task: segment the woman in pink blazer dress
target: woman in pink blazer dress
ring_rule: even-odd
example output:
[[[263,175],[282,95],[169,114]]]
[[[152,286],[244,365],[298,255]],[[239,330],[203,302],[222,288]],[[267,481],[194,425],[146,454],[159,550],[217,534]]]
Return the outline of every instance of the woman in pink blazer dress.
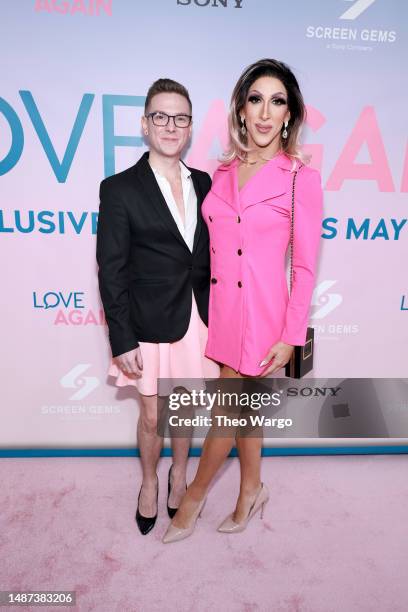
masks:
[[[280,369],[289,361],[295,345],[303,345],[305,341],[321,232],[323,202],[320,173],[309,166],[299,149],[298,138],[306,114],[303,99],[296,78],[286,64],[266,58],[249,66],[240,77],[232,95],[229,120],[231,146],[223,164],[215,172],[211,189],[203,203],[202,212],[209,229],[211,258],[211,281],[208,336],[206,355],[222,365],[221,378],[240,378],[266,376]],[[205,440],[198,470],[165,536],[164,541],[175,541],[191,534],[203,505],[210,482],[236,442],[241,465],[241,486],[235,509],[219,526],[218,531],[230,533],[242,531],[252,517],[268,500],[268,492],[260,477],[262,437],[232,435],[228,437],[209,435]],[[293,288],[289,297],[285,269],[285,259],[290,239],[293,170],[298,170],[295,186],[293,273]]]

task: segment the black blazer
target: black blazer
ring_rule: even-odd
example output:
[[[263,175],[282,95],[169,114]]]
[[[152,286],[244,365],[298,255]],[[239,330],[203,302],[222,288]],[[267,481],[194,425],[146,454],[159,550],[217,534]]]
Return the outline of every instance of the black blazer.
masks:
[[[191,313],[193,290],[201,319],[207,326],[210,273],[209,240],[207,227],[201,216],[201,203],[211,187],[211,179],[207,173],[189,167],[197,199],[197,223],[192,254],[179,231],[151,169],[147,151],[134,166],[102,181],[100,187],[100,202],[98,222],[96,256],[99,267],[98,277],[100,293],[109,330],[109,338],[113,358],[137,347],[138,341],[153,342],[172,342],[181,339],[187,331]]]

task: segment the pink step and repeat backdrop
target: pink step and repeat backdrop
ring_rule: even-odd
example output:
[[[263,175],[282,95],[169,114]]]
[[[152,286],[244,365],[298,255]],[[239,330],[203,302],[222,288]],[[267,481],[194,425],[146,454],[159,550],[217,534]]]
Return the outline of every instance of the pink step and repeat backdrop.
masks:
[[[0,219],[2,275],[2,386],[0,448],[134,448],[138,404],[132,389],[117,390],[106,374],[110,357],[106,326],[98,293],[95,242],[98,214],[98,186],[102,179],[133,164],[145,150],[139,125],[146,91],[155,78],[167,76],[186,84],[193,100],[194,134],[185,162],[213,173],[226,142],[226,115],[231,91],[243,67],[260,58],[273,57],[287,62],[298,76],[309,113],[303,136],[304,148],[313,154],[312,165],[321,170],[325,195],[321,258],[310,320],[316,331],[315,377],[407,377],[408,307],[408,237],[407,204],[408,178],[406,58],[407,54],[408,3],[403,0],[297,0],[287,3],[270,0],[57,0],[20,0],[3,4],[1,17],[0,166],[1,204]]]

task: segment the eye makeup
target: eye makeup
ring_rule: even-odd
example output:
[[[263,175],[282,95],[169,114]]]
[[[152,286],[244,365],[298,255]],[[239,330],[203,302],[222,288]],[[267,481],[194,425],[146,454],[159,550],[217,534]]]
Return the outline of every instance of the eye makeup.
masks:
[[[277,103],[279,105],[283,105],[287,103],[287,102],[285,98],[280,96],[277,96],[272,98],[272,101]]]
[[[272,97],[271,95],[271,100],[274,104],[278,105],[282,105],[287,104],[287,101],[285,95],[281,92],[279,92],[275,94],[274,93]],[[255,104],[262,100],[263,98],[262,94],[256,93],[250,93],[248,96],[248,102]]]

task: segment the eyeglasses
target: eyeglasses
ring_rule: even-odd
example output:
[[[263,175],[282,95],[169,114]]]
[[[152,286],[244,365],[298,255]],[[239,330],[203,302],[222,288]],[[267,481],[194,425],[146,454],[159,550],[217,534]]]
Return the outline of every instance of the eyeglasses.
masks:
[[[173,118],[174,124],[177,127],[182,128],[186,128],[190,126],[192,120],[192,116],[185,114],[169,115],[163,112],[156,111],[150,113],[145,117],[151,117],[154,125],[160,127],[164,127],[168,125],[170,118]]]

